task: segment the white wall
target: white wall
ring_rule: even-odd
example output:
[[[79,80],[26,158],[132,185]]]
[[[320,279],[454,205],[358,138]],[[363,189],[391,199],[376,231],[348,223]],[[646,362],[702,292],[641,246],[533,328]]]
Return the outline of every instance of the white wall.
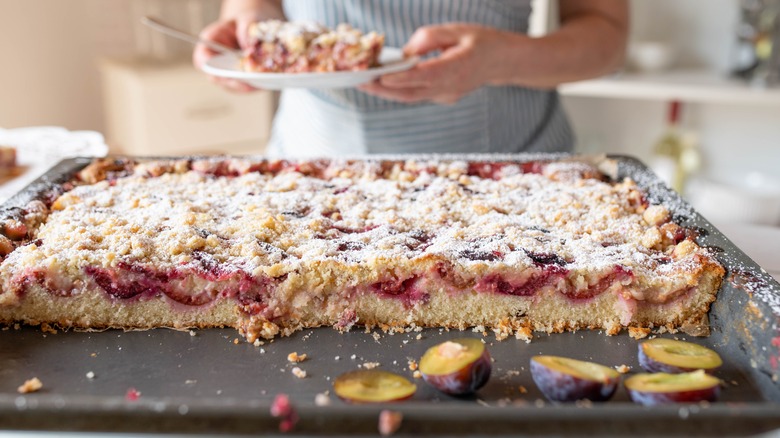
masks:
[[[168,56],[185,56],[192,49],[187,44],[171,40],[142,27],[137,19],[145,12],[160,15],[180,27],[200,28],[208,17],[215,16],[219,2],[214,0],[0,0],[0,52],[3,58],[0,69],[0,127],[8,128],[36,125],[58,125],[73,129],[86,129],[102,131],[104,127],[97,62],[101,56],[128,56],[139,52]]]
[[[755,106],[732,104],[687,103],[682,114],[682,126],[699,134],[705,158],[705,174],[716,175],[726,172],[745,173],[749,170],[759,170],[780,177],[780,101],[777,106]],[[660,40],[674,45],[678,51],[680,66],[706,67],[725,74],[729,68],[738,14],[737,0],[633,0],[632,5],[632,40]],[[574,97],[564,97],[564,104],[568,111],[578,138],[578,150],[588,152],[608,152],[634,155],[648,162],[653,143],[663,132],[667,112],[664,102],[656,101]]]

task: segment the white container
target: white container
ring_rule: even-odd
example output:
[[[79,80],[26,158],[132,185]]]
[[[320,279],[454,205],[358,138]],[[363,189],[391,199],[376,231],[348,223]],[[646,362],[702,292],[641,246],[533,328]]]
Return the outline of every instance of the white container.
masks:
[[[741,223],[776,226],[780,225],[780,177],[757,172],[749,172],[742,175],[737,174],[730,177],[719,177],[699,178],[691,181],[688,197],[695,209],[707,219],[717,223]]]
[[[641,72],[662,72],[670,69],[674,62],[674,48],[670,45],[665,43],[653,41],[636,41],[629,45],[628,55],[631,66]]]

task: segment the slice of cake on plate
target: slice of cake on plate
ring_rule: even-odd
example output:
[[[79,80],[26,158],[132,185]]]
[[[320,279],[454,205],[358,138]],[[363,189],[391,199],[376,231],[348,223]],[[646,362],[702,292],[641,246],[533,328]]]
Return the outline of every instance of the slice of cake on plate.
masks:
[[[378,65],[378,58],[384,43],[384,37],[374,32],[365,34],[347,24],[341,24],[334,30],[315,23],[307,22],[290,22],[275,20],[254,23],[249,30],[249,45],[245,50],[241,64],[242,70],[264,73],[303,73],[365,70]]]

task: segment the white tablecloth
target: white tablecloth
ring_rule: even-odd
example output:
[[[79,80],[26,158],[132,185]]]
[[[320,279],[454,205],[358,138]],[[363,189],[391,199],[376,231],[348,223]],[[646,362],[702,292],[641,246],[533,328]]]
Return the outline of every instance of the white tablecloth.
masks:
[[[47,126],[10,129],[0,129],[0,145],[16,147],[17,151],[17,162],[23,170],[21,174],[11,179],[4,179],[0,187],[0,203],[6,200],[37,178],[62,159],[80,156],[105,156],[108,152],[108,147],[105,143],[103,135],[93,131],[69,131],[63,128]]]

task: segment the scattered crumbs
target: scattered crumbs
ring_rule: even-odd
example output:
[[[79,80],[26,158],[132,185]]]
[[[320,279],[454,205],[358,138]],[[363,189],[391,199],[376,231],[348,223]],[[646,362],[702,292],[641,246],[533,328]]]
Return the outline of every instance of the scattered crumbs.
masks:
[[[393,365],[397,365],[397,360],[394,360],[393,363]]]
[[[757,368],[757,364],[755,360],[753,359],[751,359],[750,362],[750,366],[755,369]]]
[[[593,404],[591,400],[586,399],[583,399],[575,401],[575,406],[579,407],[580,408],[592,408]]]
[[[136,390],[136,389],[132,387],[128,389],[126,393],[125,398],[127,401],[137,401],[140,397],[141,396],[141,392]]]
[[[731,383],[734,386],[738,386],[738,382],[735,380],[731,380],[730,384]]]
[[[477,398],[476,400],[477,404],[481,405],[485,407],[490,407],[490,405],[486,402],[484,400]]]
[[[40,330],[44,333],[57,334],[57,330],[47,323],[42,323],[40,326]]]
[[[287,359],[290,362],[295,363],[299,363],[305,361],[307,358],[307,354],[304,354],[306,353],[300,355],[296,352],[291,352],[293,353],[288,354]]]
[[[86,377],[91,380],[95,378],[95,373],[92,371],[90,371],[86,373]]]
[[[350,359],[353,360],[357,359],[356,358],[356,354],[352,354],[354,355],[351,355]]]
[[[35,392],[39,391],[43,386],[41,381],[37,377],[33,377],[33,378],[25,381],[22,385],[17,388],[17,392],[23,394]]]
[[[385,436],[393,435],[401,426],[403,418],[403,414],[400,412],[388,410],[382,410],[379,415],[378,428],[380,435]]]
[[[420,334],[418,334],[415,338],[416,340],[420,340],[422,339],[422,335]]]
[[[361,365],[358,365],[359,369],[362,365],[362,368],[367,369],[372,369],[376,368],[380,366],[380,363],[378,362],[366,362]]]
[[[187,385],[191,385],[197,383],[197,380],[191,379],[187,379],[189,380],[185,380],[185,384]]]
[[[526,387],[522,385],[521,385],[518,387],[518,391],[522,394],[526,394],[528,391]]]
[[[615,366],[616,371],[622,374],[626,374],[631,371],[631,367],[625,364],[621,364],[623,365]]]
[[[418,363],[412,358],[408,358],[408,366],[409,370],[414,371],[418,369]]]
[[[328,394],[328,391],[325,392],[316,394],[314,401],[315,405],[318,406],[328,406],[331,404],[331,400]]]
[[[221,395],[223,391],[220,389],[221,390],[217,390],[216,393],[217,395]]]
[[[422,378],[422,374],[419,370],[415,370],[413,373],[413,378],[418,379]]]
[[[253,346],[258,347],[262,345],[263,345],[259,339],[255,339],[254,343],[253,341]]]
[[[423,327],[419,326],[415,326],[413,330],[415,332],[421,332],[423,329]]]
[[[494,357],[490,357],[491,362],[494,363],[495,363],[495,359]]]
[[[196,336],[196,332],[193,330],[189,330],[189,334],[191,337],[195,337]]]
[[[484,344],[486,344],[486,341],[482,338],[479,340]]]
[[[472,330],[472,332],[477,333],[481,333],[485,331],[485,327],[482,325],[476,325]]]
[[[265,353],[265,349],[264,348],[260,348],[260,353],[263,354]]]
[[[238,340],[240,339],[236,338],[233,340],[233,344],[238,345],[240,341]]]
[[[21,328],[20,324],[16,323],[13,326],[14,330],[20,330]]]
[[[335,359],[336,361],[340,360],[340,355],[339,357],[338,355],[334,357],[334,361]]]
[[[682,419],[684,420],[688,418],[689,414],[689,410],[685,407],[680,407],[678,410],[678,416]]]
[[[372,335],[373,338],[375,342],[379,343],[380,338],[381,340],[381,336],[378,332],[374,332]]]
[[[505,407],[510,405],[512,401],[510,398],[506,397],[504,398],[502,398],[497,401],[497,406],[501,407]]]
[[[649,328],[635,327],[629,327],[628,331],[630,337],[637,340],[646,338],[647,336],[651,334],[651,330]]]
[[[294,367],[291,371],[294,376],[300,379],[302,379],[306,377],[307,376],[307,372],[303,370],[298,367]]]
[[[403,340],[402,343],[404,344],[406,344],[410,341],[408,340]]]

